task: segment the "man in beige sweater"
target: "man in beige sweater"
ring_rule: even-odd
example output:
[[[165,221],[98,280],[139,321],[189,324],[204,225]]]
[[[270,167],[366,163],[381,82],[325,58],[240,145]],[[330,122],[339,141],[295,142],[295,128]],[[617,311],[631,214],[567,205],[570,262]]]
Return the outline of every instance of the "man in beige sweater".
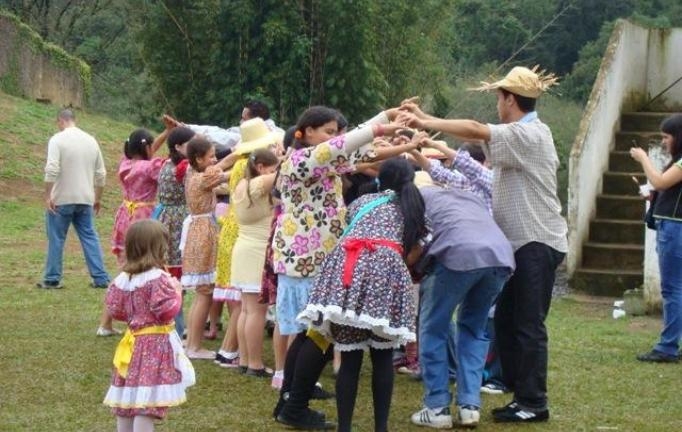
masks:
[[[48,249],[43,280],[36,285],[43,289],[62,288],[63,247],[69,227],[72,223],[80,241],[91,278],[93,287],[106,288],[110,278],[104,267],[101,246],[93,221],[93,216],[99,212],[101,195],[105,183],[106,171],[102,155],[97,141],[90,135],[76,127],[74,112],[65,108],[58,113],[57,122],[60,131],[49,140],[48,147],[47,162],[45,168],[45,197]]]

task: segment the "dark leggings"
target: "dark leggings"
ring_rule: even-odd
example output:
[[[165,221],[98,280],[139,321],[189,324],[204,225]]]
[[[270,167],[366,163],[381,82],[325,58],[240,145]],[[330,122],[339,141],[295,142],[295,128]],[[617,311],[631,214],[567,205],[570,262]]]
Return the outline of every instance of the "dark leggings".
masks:
[[[364,352],[360,350],[341,352],[341,365],[336,382],[336,393],[338,424],[338,432],[351,432],[353,413],[357,395],[359,376],[362,364]],[[375,426],[375,432],[386,432],[393,388],[394,375],[391,349],[376,349],[370,348],[370,354],[372,365],[372,388]]]
[[[307,408],[316,383],[325,365],[333,357],[333,345],[324,352],[303,332],[298,334],[288,349],[284,370],[284,378],[280,394],[290,393],[284,408],[289,416],[294,417],[303,414]]]

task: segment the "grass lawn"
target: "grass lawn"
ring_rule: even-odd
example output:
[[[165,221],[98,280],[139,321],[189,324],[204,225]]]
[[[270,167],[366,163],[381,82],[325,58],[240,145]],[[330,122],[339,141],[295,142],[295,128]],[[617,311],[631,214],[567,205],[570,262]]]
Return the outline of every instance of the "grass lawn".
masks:
[[[89,280],[77,239],[71,234],[66,248],[64,290],[35,290],[34,285],[41,277],[46,242],[43,222],[41,174],[45,156],[45,143],[53,132],[56,109],[0,94],[0,187],[4,192],[0,198],[0,313],[2,350],[0,358],[0,431],[114,431],[114,419],[101,402],[108,386],[116,339],[95,337],[104,291],[88,288]],[[682,365],[654,365],[638,363],[633,356],[650,348],[660,328],[660,317],[612,319],[610,302],[576,295],[555,300],[548,321],[550,336],[549,390],[552,418],[548,424],[515,426],[493,424],[488,409],[507,403],[509,396],[483,396],[483,418],[478,430],[617,431],[682,431],[679,403]],[[170,411],[169,417],[158,425],[159,431],[260,431],[283,430],[269,418],[278,394],[269,387],[269,381],[240,376],[206,361],[196,361],[197,385],[190,389],[187,403]],[[106,118],[84,114],[79,115],[79,125],[99,138],[110,174],[103,215],[96,222],[106,252],[113,213],[120,197],[113,175],[122,143],[134,126],[112,122]],[[390,421],[391,431],[426,430],[409,425],[409,415],[420,407],[422,384],[397,375]],[[369,380],[371,369],[366,358],[355,416],[356,431],[372,431],[372,407]],[[330,418],[335,418],[334,401],[314,402],[314,407],[326,411]],[[325,370],[322,380],[326,388],[334,388],[330,369]],[[106,253],[110,274],[115,275],[115,263],[110,253]],[[272,364],[270,345],[267,338],[267,363]],[[219,342],[207,342],[207,347],[216,348]]]

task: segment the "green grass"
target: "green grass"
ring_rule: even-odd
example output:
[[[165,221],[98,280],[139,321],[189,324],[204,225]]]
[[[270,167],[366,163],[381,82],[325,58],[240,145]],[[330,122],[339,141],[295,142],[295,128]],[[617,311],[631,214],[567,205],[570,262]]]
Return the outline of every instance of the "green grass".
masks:
[[[65,256],[65,289],[44,291],[32,288],[42,273],[45,246],[41,177],[46,141],[53,132],[55,108],[0,95],[0,185],[3,191],[0,200],[0,310],[2,350],[0,356],[0,431],[98,431],[114,429],[114,419],[101,403],[108,386],[116,338],[95,338],[104,291],[88,288],[89,279],[76,237],[70,233]],[[610,319],[611,304],[580,296],[555,300],[549,317],[550,345],[549,392],[552,414],[549,425],[500,426],[492,424],[489,409],[508,402],[508,396],[483,396],[483,418],[478,430],[569,431],[643,431],[682,430],[682,418],[678,415],[681,365],[644,365],[634,360],[634,354],[649,349],[660,328],[660,317]],[[267,381],[248,378],[206,362],[195,362],[198,384],[189,390],[187,403],[170,411],[169,417],[157,426],[159,431],[259,431],[282,430],[269,417],[277,396]],[[120,197],[113,174],[122,142],[134,126],[114,122],[102,117],[79,113],[79,126],[100,138],[110,174],[103,215],[96,222],[106,252],[112,224],[112,215]],[[409,424],[409,415],[421,406],[422,384],[397,375],[390,421],[391,431],[424,431]],[[372,431],[372,407],[369,380],[371,370],[366,358],[355,416],[356,431]],[[326,411],[330,418],[336,418],[334,401],[314,402],[314,407]],[[333,388],[333,379],[328,368],[321,379],[327,388]],[[110,253],[105,253],[110,273],[115,274],[115,264]],[[272,366],[270,339],[266,339],[266,360]],[[208,342],[207,346],[215,348],[219,342]]]

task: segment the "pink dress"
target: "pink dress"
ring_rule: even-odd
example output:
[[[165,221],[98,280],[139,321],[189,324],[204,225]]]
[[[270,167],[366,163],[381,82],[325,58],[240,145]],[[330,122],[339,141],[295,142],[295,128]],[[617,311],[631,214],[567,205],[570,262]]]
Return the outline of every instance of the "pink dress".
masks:
[[[104,401],[105,405],[111,406],[115,415],[125,417],[144,415],[160,418],[164,417],[169,406],[176,406],[186,401],[185,389],[194,384],[195,378],[191,364],[185,355],[181,340],[173,328],[169,333],[143,334],[135,336],[131,360],[128,367],[127,377],[122,377],[114,368],[110,387]],[[134,332],[150,326],[162,326],[174,323],[173,319],[181,307],[181,297],[172,286],[169,274],[158,268],[154,268],[145,272],[131,276],[127,273],[121,273],[112,283],[108,289],[105,300],[107,309],[114,319],[127,322],[130,331]]]
[[[112,234],[112,252],[118,257],[119,267],[125,263],[125,235],[130,225],[135,221],[149,218],[153,211],[157,194],[159,173],[164,163],[164,158],[153,158],[149,160],[135,159],[130,159],[123,157],[119,163],[118,176],[123,191],[124,199],[117,211],[114,221],[114,228]]]

